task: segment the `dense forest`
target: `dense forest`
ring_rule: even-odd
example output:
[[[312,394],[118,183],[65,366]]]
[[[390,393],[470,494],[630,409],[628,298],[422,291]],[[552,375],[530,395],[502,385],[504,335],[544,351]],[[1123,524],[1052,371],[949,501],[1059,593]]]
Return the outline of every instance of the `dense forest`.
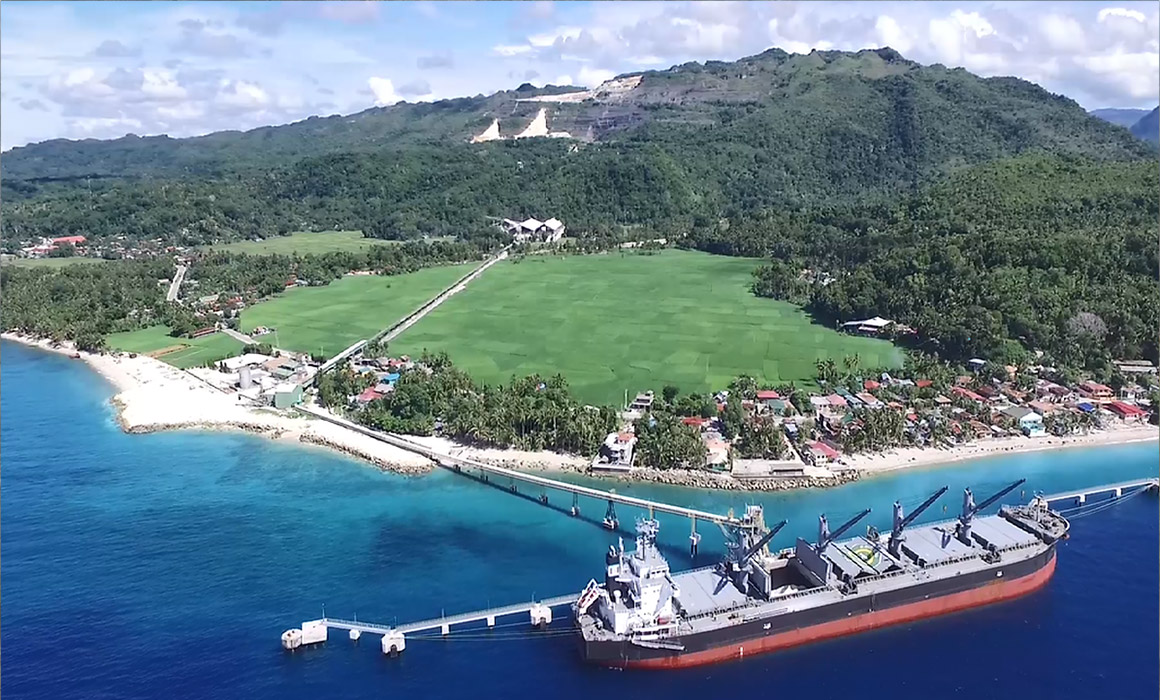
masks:
[[[755,293],[801,303],[826,323],[878,315],[911,325],[932,349],[959,361],[976,356],[1017,363],[1034,349],[1048,353],[1044,362],[1105,372],[1109,359],[1145,357],[1156,362],[1160,304],[1155,226],[1158,218],[1156,166],[1151,163],[1101,163],[1069,157],[1032,154],[964,170],[914,196],[892,205],[768,212],[733,224],[695,232],[686,244],[717,253],[770,256],[774,261],[755,272]]]

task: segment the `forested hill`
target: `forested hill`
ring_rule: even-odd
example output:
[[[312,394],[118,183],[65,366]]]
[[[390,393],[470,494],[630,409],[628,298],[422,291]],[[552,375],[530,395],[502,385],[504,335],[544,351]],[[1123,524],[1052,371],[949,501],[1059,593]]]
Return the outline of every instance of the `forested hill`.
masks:
[[[893,206],[854,206],[799,213],[768,212],[735,225],[697,233],[688,243],[715,252],[770,255],[774,261],[759,271],[754,288],[759,294],[797,301],[826,321],[882,315],[914,326],[930,349],[953,358],[985,357],[1002,363],[1025,360],[1030,349],[1047,351],[1044,363],[1107,372],[1110,358],[1160,358],[1156,332],[1160,319],[1160,293],[1155,229],[1160,210],[1156,200],[1157,178],[1155,163],[1098,163],[1087,159],[1033,154],[982,165],[963,171]],[[802,272],[806,269],[825,271],[833,280],[824,285]]]
[[[1160,107],[1154,109],[1143,117],[1131,127],[1131,133],[1138,137],[1155,143],[1160,141]]]
[[[732,63],[689,64],[643,74],[634,89],[598,91],[577,103],[516,102],[516,98],[569,90],[522,87],[516,91],[425,105],[405,105],[243,133],[220,133],[196,139],[130,138],[107,142],[54,142],[17,149],[3,155],[3,241],[8,248],[39,235],[158,237],[186,244],[274,235],[295,230],[361,229],[384,239],[464,233],[484,228],[491,217],[556,216],[578,233],[627,228],[675,238],[723,219],[733,220],[767,208],[790,208],[895,199],[965,167],[1026,152],[1043,151],[1107,162],[1155,158],[1156,150],[1121,128],[1089,115],[1073,101],[1014,78],[981,79],[961,69],[917,65],[886,49],[854,53],[824,52],[793,56],[776,49]],[[543,105],[552,113],[548,127],[593,139],[537,138],[470,144],[467,139],[500,115],[509,134],[525,125],[505,115],[529,116]],[[69,180],[87,172],[106,177]]]
[[[731,145],[730,157],[752,159],[755,153],[765,153],[764,165],[805,171],[826,157],[854,161],[856,169],[892,166],[882,175],[891,179],[909,171],[924,177],[947,167],[1043,147],[1102,158],[1127,158],[1149,154],[1121,130],[1089,115],[1074,102],[1015,78],[982,79],[963,70],[919,65],[890,49],[792,54],[773,49],[735,62],[691,63],[641,74],[640,84],[630,90],[595,90],[585,99],[571,103],[522,101],[534,96],[581,90],[555,87],[536,89],[528,85],[492,95],[370,109],[348,116],[317,117],[293,124],[184,139],[130,136],[110,141],[52,141],[13,149],[3,156],[4,178],[17,181],[86,177],[203,176],[216,177],[246,169],[285,166],[298,159],[342,152],[375,152],[385,147],[464,143],[499,117],[502,133],[512,135],[523,129],[541,107],[547,108],[549,129],[568,132],[581,141],[657,141],[674,146],[692,142],[706,147]]]

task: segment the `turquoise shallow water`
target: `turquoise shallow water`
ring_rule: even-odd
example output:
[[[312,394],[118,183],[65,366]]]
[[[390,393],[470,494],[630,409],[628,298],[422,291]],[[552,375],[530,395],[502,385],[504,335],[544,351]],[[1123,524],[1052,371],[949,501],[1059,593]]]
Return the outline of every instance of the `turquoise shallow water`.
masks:
[[[1096,688],[1124,697],[1157,697],[1158,501],[1148,496],[1076,523],[1074,538],[1064,545],[1056,576],[1044,591],[1013,603],[732,664],[665,674],[616,672],[582,666],[568,638],[531,638],[508,641],[414,641],[400,660],[382,658],[372,637],[355,647],[338,636],[324,647],[287,656],[277,646],[280,632],[322,612],[388,623],[577,591],[602,569],[602,554],[615,537],[592,524],[448,473],[405,479],[320,451],[244,435],[185,432],[137,436],[120,433],[107,402],[112,390],[79,362],[4,343],[0,370],[0,456],[3,460],[2,505],[4,690],[13,697],[85,698],[365,696],[384,693],[436,698],[540,690],[569,698],[626,692],[678,697],[720,693],[853,693],[921,698],[1031,693],[1036,697],[1086,697]],[[940,485],[972,486],[979,495],[1019,477],[1046,492],[1158,474],[1157,445],[1151,444],[1021,455],[883,476],[831,490],[749,496],[640,485],[629,491],[711,510],[741,509],[750,498],[791,523],[774,544],[786,545],[796,534],[811,536],[820,510],[836,523],[868,504],[882,526],[895,497],[912,506]],[[662,537],[675,568],[688,567],[687,522],[662,516]],[[720,535],[707,529],[699,563],[708,563],[720,545]],[[584,515],[599,520],[604,504],[582,501]]]

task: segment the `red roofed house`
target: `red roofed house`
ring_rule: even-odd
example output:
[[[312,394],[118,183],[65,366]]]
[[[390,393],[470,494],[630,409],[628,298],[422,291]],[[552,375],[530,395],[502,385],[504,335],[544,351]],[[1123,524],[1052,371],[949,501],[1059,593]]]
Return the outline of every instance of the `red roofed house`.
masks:
[[[1117,400],[1118,401],[1112,401],[1106,405],[1107,409],[1115,413],[1124,420],[1130,420],[1139,421],[1147,415],[1147,412],[1136,406]]]
[[[952,393],[959,396],[981,403],[985,401],[983,397],[973,391],[960,386],[952,387]]]
[[[807,444],[808,451],[813,456],[815,463],[825,463],[835,461],[841,457],[840,453],[824,443],[817,441],[812,441]]]
[[[681,420],[684,425],[693,426],[693,427],[702,428],[709,422],[709,419],[698,417],[683,417]]]
[[[761,390],[756,393],[757,400],[762,401],[773,400],[781,398],[777,391],[769,390]]]
[[[927,388],[933,386],[933,381],[928,379],[920,379],[915,382],[916,388]]]
[[[1114,398],[1114,392],[1107,386],[1090,380],[1081,383],[1079,386],[1080,393],[1088,398],[1100,401],[1106,401]]]
[[[51,241],[54,245],[69,244],[76,246],[82,245],[86,241],[86,237],[81,235],[76,235],[72,236],[59,237],[51,239]]]
[[[843,408],[848,406],[847,401],[841,396],[837,394],[832,394],[826,397],[831,407],[841,407]]]
[[[361,404],[365,404],[383,397],[386,394],[376,391],[372,386],[359,394],[355,399],[355,401]]]
[[[880,389],[881,386],[879,382],[872,380],[865,380],[863,386],[866,391],[872,391]]]

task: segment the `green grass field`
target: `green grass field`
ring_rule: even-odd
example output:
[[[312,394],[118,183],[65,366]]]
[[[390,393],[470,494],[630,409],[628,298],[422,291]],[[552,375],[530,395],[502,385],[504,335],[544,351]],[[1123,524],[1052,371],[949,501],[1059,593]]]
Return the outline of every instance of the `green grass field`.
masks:
[[[365,238],[360,231],[327,231],[325,232],[298,232],[283,236],[276,236],[260,241],[244,241],[201,247],[205,249],[261,255],[280,254],[319,254],[340,251],[355,251],[362,250],[372,245],[391,245],[393,241]]]
[[[616,254],[566,257],[530,257],[520,262],[501,262],[391,343],[393,352],[417,354],[424,348],[447,351],[455,363],[483,382],[507,381],[514,375],[563,373],[582,401],[619,405],[624,394],[674,384],[686,392],[722,389],[737,375],[748,374],[771,381],[813,382],[816,360],[859,354],[862,366],[898,365],[903,354],[888,342],[845,335],[811,322],[805,313],[794,305],[754,296],[749,290],[751,273],[760,261],[673,250],[654,255]]]
[[[163,325],[156,325],[134,331],[110,334],[106,339],[110,348],[130,352],[145,354],[175,346],[185,346],[180,349],[160,355],[158,359],[179,368],[196,367],[214,361],[239,354],[243,348],[243,344],[221,332],[195,339],[173,337],[168,335],[169,329]]]
[[[358,340],[372,336],[408,314],[474,268],[469,264],[432,267],[404,275],[386,276],[346,276],[323,287],[295,288],[244,310],[241,321],[242,332],[249,332],[257,326],[274,327],[278,333],[259,339],[290,350],[334,355]]]
[[[75,264],[87,264],[102,263],[106,261],[101,258],[79,257],[70,257],[66,258],[11,258],[3,261],[2,265],[12,265],[24,267],[42,267],[57,268]]]

